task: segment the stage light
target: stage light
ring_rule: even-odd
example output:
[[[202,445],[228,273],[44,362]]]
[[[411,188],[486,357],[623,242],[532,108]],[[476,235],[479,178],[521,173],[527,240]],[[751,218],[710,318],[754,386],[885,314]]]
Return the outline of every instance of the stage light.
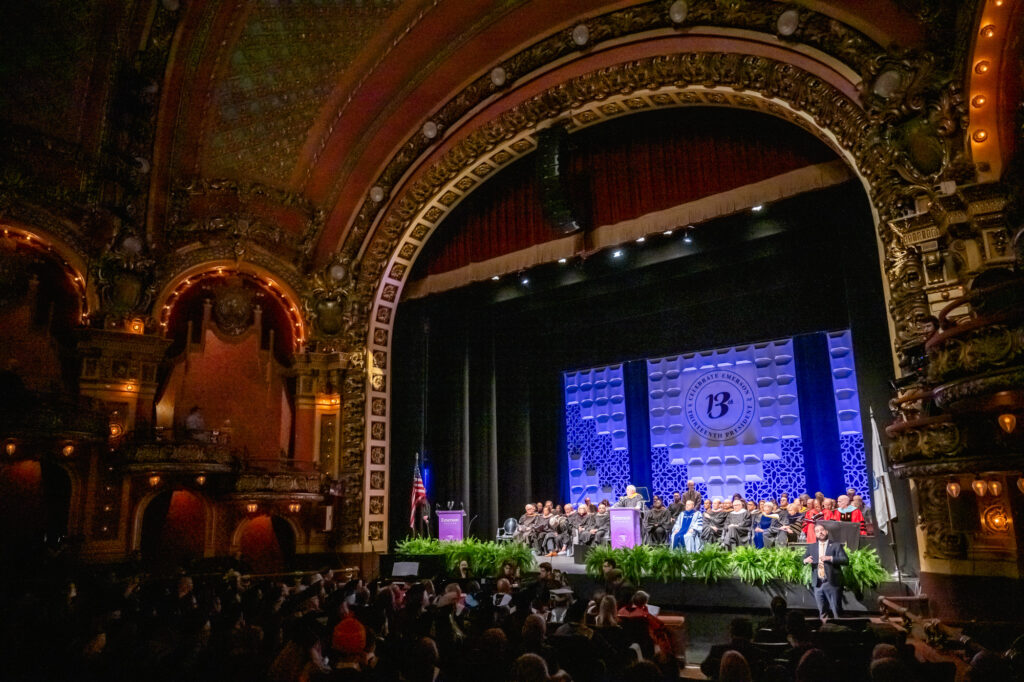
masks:
[[[493,281],[497,281],[501,278],[500,277],[499,275],[495,275],[491,277],[492,282]]]
[[[691,244],[693,241],[693,239],[691,234],[688,230],[685,234],[684,232],[683,242],[687,244]]]
[[[763,210],[764,206],[763,204],[754,205],[751,209],[752,212],[759,212]]]
[[[635,239],[636,243],[644,243],[646,240],[646,238],[642,236]]]
[[[1008,434],[1014,432],[1016,425],[1016,418],[1014,414],[1010,413],[1006,413],[999,415],[998,422],[1003,431]]]
[[[948,495],[953,498],[956,498],[960,495],[961,489],[960,483],[955,480],[951,480],[947,483],[946,490]]]
[[[674,231],[670,229],[669,230],[665,230],[663,233],[664,236],[670,236],[672,235]]]
[[[978,497],[984,497],[987,491],[987,486],[986,482],[982,479],[975,479],[972,483],[972,488]]]
[[[615,250],[612,255],[615,258],[619,258],[623,256],[623,251],[621,250]]]
[[[560,264],[566,264],[567,262],[567,258],[559,258],[557,262]]]
[[[521,278],[520,283],[525,286],[526,285],[528,285],[530,280],[526,277],[522,277],[524,278]]]

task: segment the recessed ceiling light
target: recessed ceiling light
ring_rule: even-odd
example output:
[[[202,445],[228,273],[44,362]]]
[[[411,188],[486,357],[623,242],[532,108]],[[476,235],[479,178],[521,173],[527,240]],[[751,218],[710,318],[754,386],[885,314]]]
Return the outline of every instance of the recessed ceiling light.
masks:
[[[643,243],[646,241],[645,237],[641,236],[642,237],[638,237],[635,241],[638,243]]]
[[[665,230],[663,233],[664,236],[670,236],[673,234],[673,230],[669,229],[671,230]]]
[[[617,250],[612,253],[613,257],[617,258],[622,257],[623,253],[623,251],[621,250]]]
[[[491,279],[495,281],[499,280],[500,279],[499,275],[493,275]]]
[[[564,264],[567,263],[567,259],[563,257],[564,258],[559,258],[557,262],[560,264]]]
[[[750,209],[754,212],[758,212],[762,210],[763,210],[764,206],[763,204],[759,204],[754,206]]]

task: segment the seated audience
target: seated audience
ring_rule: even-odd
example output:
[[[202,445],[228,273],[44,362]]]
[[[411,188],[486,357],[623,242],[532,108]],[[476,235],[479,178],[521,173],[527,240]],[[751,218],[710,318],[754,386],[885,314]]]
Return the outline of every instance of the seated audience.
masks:
[[[700,668],[704,675],[711,679],[718,679],[724,654],[728,651],[735,651],[742,655],[750,667],[751,672],[763,669],[764,657],[752,642],[753,636],[753,627],[751,621],[746,618],[739,617],[733,619],[729,625],[729,642],[722,644],[717,644],[712,646],[707,657],[701,664]],[[753,679],[759,679],[759,675],[755,675]]]

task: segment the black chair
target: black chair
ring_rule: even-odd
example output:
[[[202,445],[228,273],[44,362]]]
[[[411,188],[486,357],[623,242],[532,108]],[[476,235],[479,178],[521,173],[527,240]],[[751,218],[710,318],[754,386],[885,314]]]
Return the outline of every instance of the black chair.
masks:
[[[513,538],[518,527],[518,521],[512,517],[508,517],[503,523],[498,530],[495,538],[496,542],[510,542]]]

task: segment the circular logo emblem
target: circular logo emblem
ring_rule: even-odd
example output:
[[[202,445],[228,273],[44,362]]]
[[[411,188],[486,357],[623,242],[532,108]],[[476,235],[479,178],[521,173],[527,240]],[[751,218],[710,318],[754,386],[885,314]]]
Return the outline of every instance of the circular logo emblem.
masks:
[[[727,370],[713,370],[702,375],[695,379],[687,391],[684,404],[686,417],[691,428],[704,439],[715,441],[725,441],[738,438],[751,424],[755,413],[755,394],[747,380],[735,372]]]

